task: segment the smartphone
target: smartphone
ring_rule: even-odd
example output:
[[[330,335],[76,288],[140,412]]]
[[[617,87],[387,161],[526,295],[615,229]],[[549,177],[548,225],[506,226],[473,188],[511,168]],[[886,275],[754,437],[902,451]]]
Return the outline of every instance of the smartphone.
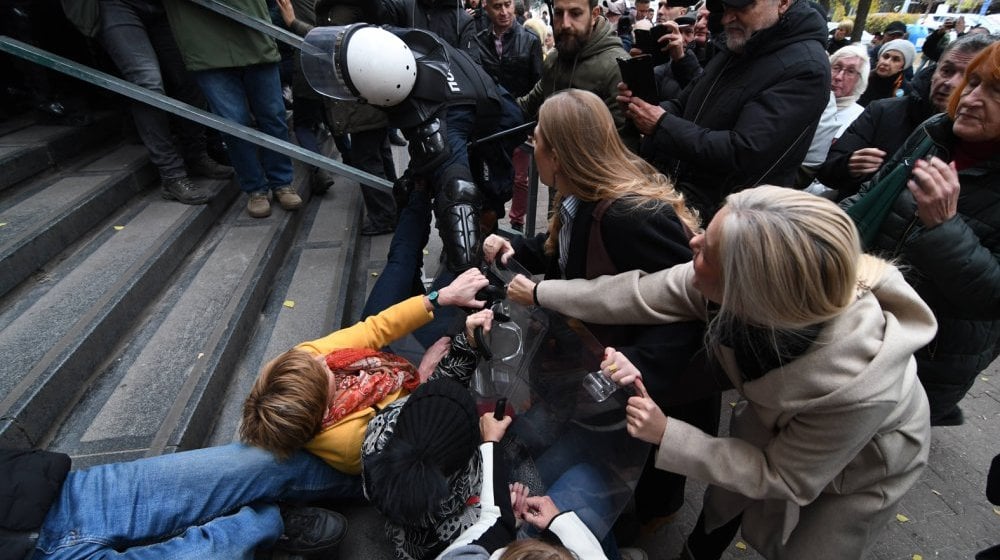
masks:
[[[507,398],[499,398],[496,402],[494,413],[494,419],[501,420],[505,417],[505,413]]]
[[[659,44],[658,40],[670,31],[669,27],[662,25],[657,25],[647,30],[637,29],[633,31],[635,38],[634,47],[640,50],[644,53],[652,57],[654,66],[668,62],[669,58],[667,54],[662,51],[663,45]]]
[[[659,102],[653,70],[654,66],[652,56],[645,54],[627,59],[618,59],[618,64],[621,72],[622,80],[635,95],[649,103],[655,104]]]

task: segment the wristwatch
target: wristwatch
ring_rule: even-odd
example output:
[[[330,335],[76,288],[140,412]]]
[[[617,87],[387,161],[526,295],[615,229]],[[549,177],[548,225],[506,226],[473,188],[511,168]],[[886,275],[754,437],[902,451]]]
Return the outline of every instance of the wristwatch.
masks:
[[[427,296],[432,305],[433,309],[439,309],[443,306],[438,302],[439,294],[437,290],[430,292]]]

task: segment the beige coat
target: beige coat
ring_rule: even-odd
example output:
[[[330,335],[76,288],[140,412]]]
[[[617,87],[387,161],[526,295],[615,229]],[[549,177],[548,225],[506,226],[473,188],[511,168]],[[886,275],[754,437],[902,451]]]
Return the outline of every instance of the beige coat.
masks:
[[[679,420],[669,418],[657,457],[657,466],[711,483],[705,506],[709,530],[742,513],[742,537],[769,559],[859,559],[894,512],[895,505],[919,477],[928,457],[930,434],[928,403],[917,377],[913,352],[932,339],[937,325],[929,309],[893,267],[871,291],[864,291],[844,313],[825,324],[816,341],[801,358],[745,384],[730,349],[722,349],[721,365],[743,398],[734,409],[730,438],[713,437]],[[538,287],[538,299],[543,306],[586,321],[622,324],[650,323],[707,318],[705,300],[692,284],[693,269],[690,263],[650,275],[637,271],[594,280],[544,281]]]

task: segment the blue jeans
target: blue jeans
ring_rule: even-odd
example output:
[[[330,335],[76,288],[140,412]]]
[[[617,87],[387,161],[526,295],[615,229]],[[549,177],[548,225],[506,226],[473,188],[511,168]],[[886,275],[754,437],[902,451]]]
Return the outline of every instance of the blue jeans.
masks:
[[[377,314],[391,306],[413,296],[425,293],[420,278],[420,269],[422,265],[422,249],[428,242],[430,231],[429,219],[431,204],[426,193],[413,191],[410,195],[409,201],[401,211],[394,235],[391,241],[386,264],[369,294],[362,312],[361,320]]]
[[[306,501],[361,497],[360,477],[339,472],[311,454],[301,451],[282,463],[263,450],[238,444],[233,444],[107,465],[69,473],[58,500],[52,505],[41,528],[34,559],[126,557],[130,558],[215,559],[252,558],[256,547],[272,545],[284,530],[276,500]]]
[[[617,515],[613,502],[604,491],[608,474],[605,469],[587,462],[580,462],[568,467],[547,489],[546,493],[553,501],[561,512],[572,510],[597,538],[609,560],[619,560],[620,558],[612,527]],[[523,538],[539,537],[539,531],[527,524],[520,531],[519,536]]]
[[[263,133],[287,142],[289,138],[277,64],[261,64],[251,66],[197,71],[195,75],[213,113],[242,125],[249,126],[255,121],[258,129]],[[272,190],[291,184],[293,175],[291,158],[270,150],[259,149],[256,145],[225,134],[228,154],[242,190],[248,193]]]

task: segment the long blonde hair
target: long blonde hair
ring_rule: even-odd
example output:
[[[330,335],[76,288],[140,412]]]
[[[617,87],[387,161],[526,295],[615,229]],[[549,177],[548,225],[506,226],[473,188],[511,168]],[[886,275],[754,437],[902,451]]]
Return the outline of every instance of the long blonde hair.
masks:
[[[736,193],[727,197],[718,243],[723,292],[720,315],[751,325],[778,330],[795,330],[826,321],[840,314],[854,301],[860,287],[874,286],[882,276],[887,265],[883,260],[863,256],[856,227],[843,210],[829,200],[796,190],[773,186],[761,186]]]
[[[620,139],[610,112],[602,100],[592,92],[576,89],[568,89],[555,94],[547,99],[539,109],[537,133],[559,162],[559,188],[585,201],[624,198],[637,208],[652,209],[668,204],[692,233],[701,230],[697,212],[687,207],[682,194],[675,190],[670,180],[651,165],[628,150]],[[556,249],[561,220],[557,211],[549,221],[549,236],[545,246],[546,253],[553,254]],[[564,196],[561,192],[555,198],[553,207],[558,208]]]

